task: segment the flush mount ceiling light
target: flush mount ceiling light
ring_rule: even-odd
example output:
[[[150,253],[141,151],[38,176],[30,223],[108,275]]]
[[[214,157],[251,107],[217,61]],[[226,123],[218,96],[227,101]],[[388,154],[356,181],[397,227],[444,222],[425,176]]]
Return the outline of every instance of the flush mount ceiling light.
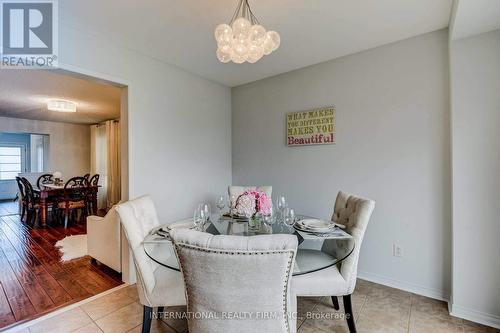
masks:
[[[268,55],[279,47],[280,43],[280,35],[274,31],[268,31],[262,26],[254,15],[249,5],[248,0],[239,0],[238,5],[229,24],[221,24],[216,27],[215,32],[215,38],[218,44],[217,57],[221,62],[226,63],[232,61],[238,64],[244,63],[246,61],[250,63],[255,63],[265,55]]]
[[[49,100],[47,103],[47,108],[49,111],[64,112],[76,112],[76,107],[77,107],[76,103],[70,101],[62,100],[57,100],[53,99],[55,100]]]

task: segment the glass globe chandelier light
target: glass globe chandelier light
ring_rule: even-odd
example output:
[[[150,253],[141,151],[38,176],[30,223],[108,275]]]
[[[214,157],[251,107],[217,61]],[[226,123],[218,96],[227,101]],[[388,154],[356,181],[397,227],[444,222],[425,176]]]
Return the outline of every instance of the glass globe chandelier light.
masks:
[[[277,49],[280,44],[280,35],[274,31],[267,31],[259,22],[251,10],[247,0],[239,0],[238,5],[229,24],[221,24],[216,27],[214,36],[217,42],[218,48],[216,54],[218,59],[223,63],[233,62],[239,64],[246,62],[255,63],[265,55],[268,55]]]

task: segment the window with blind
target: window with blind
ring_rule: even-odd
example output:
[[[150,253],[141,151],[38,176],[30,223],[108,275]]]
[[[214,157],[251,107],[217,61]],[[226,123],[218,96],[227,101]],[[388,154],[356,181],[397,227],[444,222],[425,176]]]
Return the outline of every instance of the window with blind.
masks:
[[[10,147],[0,146],[0,180],[13,180],[22,170],[22,147]]]

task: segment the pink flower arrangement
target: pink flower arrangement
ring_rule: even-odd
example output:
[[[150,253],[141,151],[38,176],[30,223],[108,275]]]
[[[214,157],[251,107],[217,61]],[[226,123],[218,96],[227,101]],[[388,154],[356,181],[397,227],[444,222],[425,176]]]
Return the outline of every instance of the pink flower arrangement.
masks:
[[[236,215],[243,216],[248,218],[252,217],[257,213],[264,215],[271,215],[272,200],[263,192],[258,191],[254,190],[246,190],[243,194],[239,196],[234,207]]]

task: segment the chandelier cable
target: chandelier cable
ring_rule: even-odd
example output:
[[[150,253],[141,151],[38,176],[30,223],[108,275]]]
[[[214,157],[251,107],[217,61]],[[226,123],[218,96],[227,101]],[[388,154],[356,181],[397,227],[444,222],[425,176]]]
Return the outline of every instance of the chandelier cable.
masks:
[[[238,16],[241,10],[242,5],[243,1],[244,0],[239,0],[238,4],[230,21],[229,25],[231,26],[232,24]]]
[[[247,8],[249,12],[252,24],[260,24],[256,16],[254,15],[252,10],[248,2],[248,0],[245,0]]]
[[[229,24],[230,25],[239,17],[243,17],[249,19],[249,21],[253,24],[260,24],[259,21],[252,11],[250,6],[248,2],[248,0],[239,0],[238,4],[234,12]]]

